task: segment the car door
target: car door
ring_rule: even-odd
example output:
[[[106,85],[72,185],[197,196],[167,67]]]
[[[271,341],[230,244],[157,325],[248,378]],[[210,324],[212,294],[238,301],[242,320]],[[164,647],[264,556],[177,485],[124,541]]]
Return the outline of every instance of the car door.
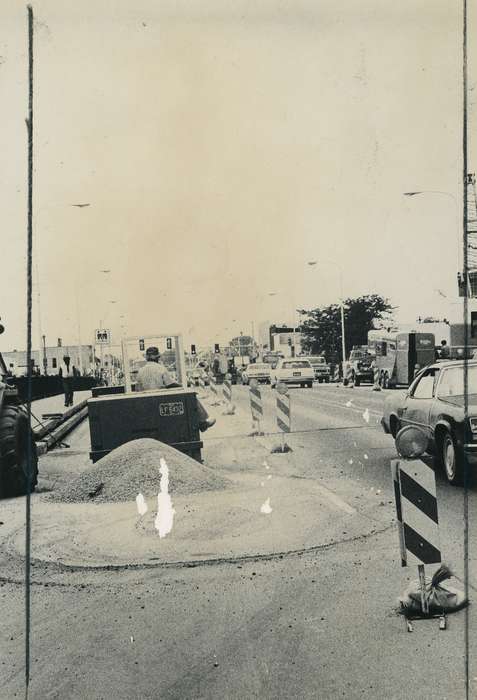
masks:
[[[431,411],[435,398],[435,391],[440,369],[434,367],[428,369],[410,389],[405,399],[400,412],[400,421],[402,426],[409,425],[413,425],[422,429],[429,439],[431,436],[430,419]]]

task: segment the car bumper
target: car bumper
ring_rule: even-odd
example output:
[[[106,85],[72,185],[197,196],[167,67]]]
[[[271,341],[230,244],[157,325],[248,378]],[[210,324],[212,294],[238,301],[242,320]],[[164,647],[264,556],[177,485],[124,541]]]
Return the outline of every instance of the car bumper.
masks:
[[[289,384],[300,384],[312,382],[314,381],[314,377],[300,377],[278,378],[277,376],[277,382],[279,382]]]

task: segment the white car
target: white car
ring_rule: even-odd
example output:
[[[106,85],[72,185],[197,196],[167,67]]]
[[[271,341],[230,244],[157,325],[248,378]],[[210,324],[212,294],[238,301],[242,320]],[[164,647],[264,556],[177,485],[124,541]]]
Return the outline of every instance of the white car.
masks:
[[[287,384],[297,384],[301,386],[305,386],[312,388],[315,375],[314,370],[308,359],[288,358],[280,360],[276,368],[271,373],[271,386],[276,388],[276,384],[280,382]]]
[[[269,364],[265,363],[250,363],[242,374],[242,384],[249,384],[251,379],[255,379],[259,382],[270,383],[271,373],[271,368]]]

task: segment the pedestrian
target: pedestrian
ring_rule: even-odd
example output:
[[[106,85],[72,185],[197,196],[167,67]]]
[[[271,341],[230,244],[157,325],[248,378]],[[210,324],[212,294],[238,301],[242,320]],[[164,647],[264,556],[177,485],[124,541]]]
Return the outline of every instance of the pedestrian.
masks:
[[[450,359],[450,349],[448,345],[447,344],[446,340],[443,339],[441,342],[441,346],[439,355],[441,360],[442,359]]]
[[[137,376],[135,390],[138,391],[145,391],[176,388],[182,386],[176,382],[162,362],[160,362],[160,354],[157,347],[152,346],[146,349],[146,364],[140,368]],[[199,430],[203,432],[214,425],[217,420],[209,418],[207,412],[199,400],[197,400],[198,424]]]
[[[72,406],[73,404],[74,393],[73,382],[73,378],[72,371],[70,371],[70,358],[64,355],[63,361],[59,369],[59,376],[62,378],[62,382],[64,394],[65,407]]]

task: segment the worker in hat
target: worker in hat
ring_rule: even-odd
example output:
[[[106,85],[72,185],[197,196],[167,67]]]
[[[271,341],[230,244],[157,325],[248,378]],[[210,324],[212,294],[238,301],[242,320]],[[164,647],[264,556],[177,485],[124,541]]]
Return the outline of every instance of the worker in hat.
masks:
[[[176,382],[162,362],[160,362],[160,354],[157,347],[152,346],[146,349],[146,365],[140,368],[137,376],[136,385],[136,391],[145,391],[180,387],[181,385]],[[197,400],[198,417],[199,421],[198,425],[201,432],[203,432],[214,425],[217,420],[209,418],[207,412],[201,403]]]

